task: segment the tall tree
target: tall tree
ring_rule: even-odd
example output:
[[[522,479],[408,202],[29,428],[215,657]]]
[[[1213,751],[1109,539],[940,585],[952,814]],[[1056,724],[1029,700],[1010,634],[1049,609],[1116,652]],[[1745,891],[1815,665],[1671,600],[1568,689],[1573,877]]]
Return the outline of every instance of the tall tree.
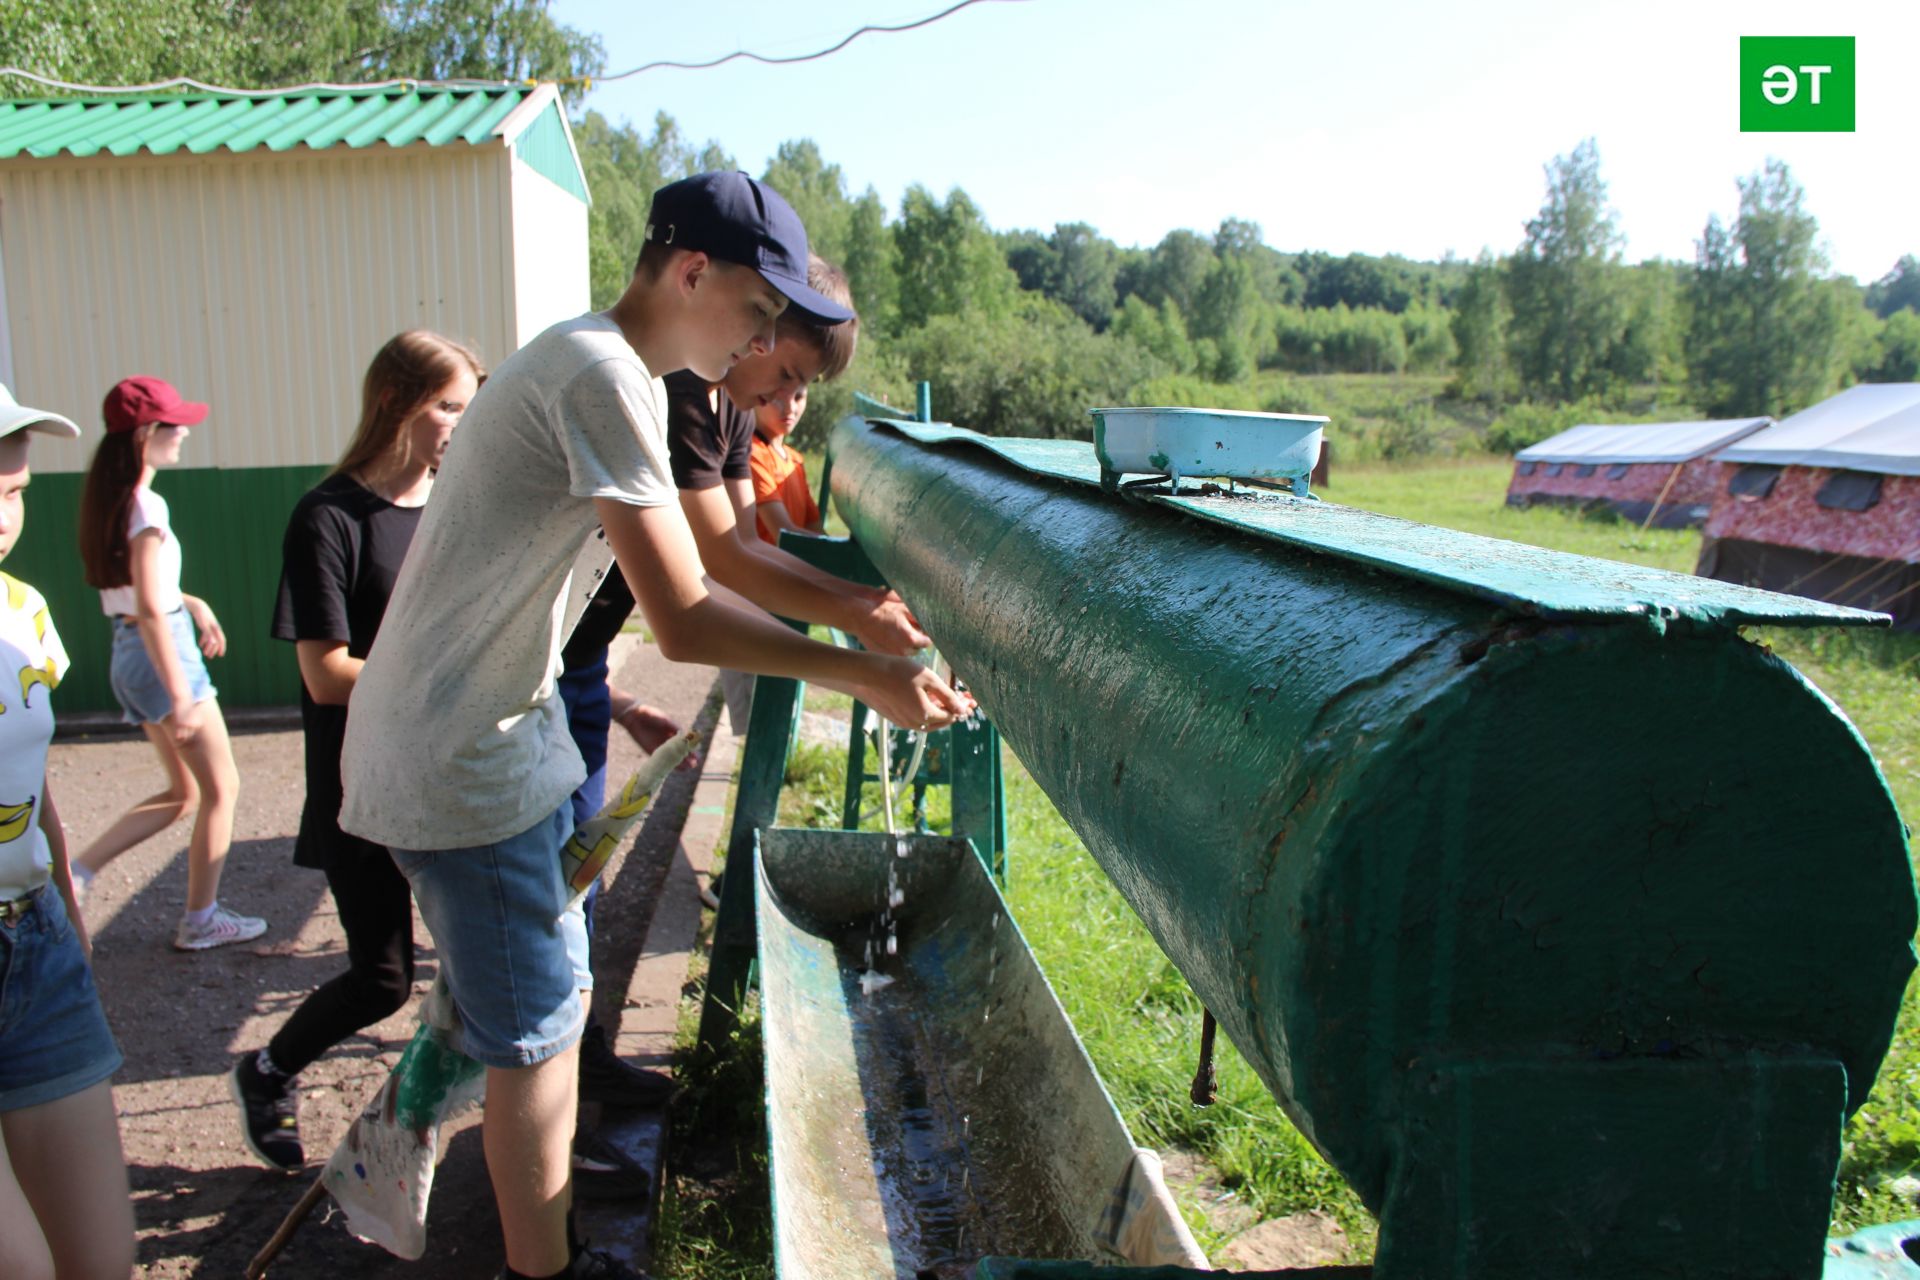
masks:
[[[1115,282],[1118,262],[1116,247],[1087,223],[1076,222],[1057,225],[1049,241],[1053,263],[1053,272],[1049,294],[1097,330],[1104,330],[1111,321],[1116,303]]]
[[[1662,386],[1684,378],[1683,331],[1680,318],[1684,266],[1657,260],[1623,269],[1622,281],[1627,317],[1621,340],[1613,349],[1612,372],[1617,385],[1653,383],[1657,400]]]
[[[1021,288],[1028,291],[1046,293],[1053,285],[1057,272],[1056,256],[1049,238],[1032,229],[1019,229],[996,234],[1009,266],[1015,273]]]
[[[1256,293],[1269,308],[1298,302],[1303,292],[1303,283],[1289,261],[1265,243],[1259,223],[1237,218],[1226,218],[1215,233],[1213,244],[1215,255],[1220,258],[1238,258],[1249,267]]]
[[[1920,260],[1913,255],[1904,255],[1887,274],[1867,289],[1866,303],[1882,318],[1886,318],[1903,309],[1920,313]]]
[[[1128,296],[1116,314],[1109,331],[1113,337],[1132,341],[1163,361],[1174,373],[1189,374],[1195,371],[1195,353],[1178,307],[1170,300],[1163,302],[1156,312],[1138,294]]]
[[[1783,162],[1769,159],[1762,171],[1739,181],[1739,213],[1731,230],[1710,216],[1701,240],[1689,292],[1692,312],[1686,345],[1693,400],[1711,414],[1780,415],[1811,404],[1830,389],[1837,374],[1841,300],[1823,277],[1827,263],[1818,243],[1818,221],[1804,208],[1804,192]]]
[[[606,55],[598,37],[566,26],[551,16],[548,0],[288,0],[184,4],[174,0],[0,0],[0,50],[8,61],[56,78],[94,84],[142,83],[187,75],[206,82],[265,88],[317,81],[358,82],[387,78],[561,79],[573,101],[584,87],[577,81],[602,69]],[[55,93],[20,80],[5,87],[8,93]]]
[[[826,163],[816,143],[809,139],[781,143],[762,176],[762,180],[789,201],[804,222],[812,251],[844,269],[854,209],[839,165]]]
[[[1148,304],[1156,307],[1171,299],[1183,313],[1192,316],[1199,291],[1216,259],[1211,242],[1191,231],[1182,229],[1169,232],[1151,251],[1141,278],[1139,293]]]
[[[321,9],[378,10],[386,20],[385,36],[357,54],[367,79],[383,75],[438,79],[472,78],[514,80],[560,79],[568,100],[577,102],[585,90],[580,80],[604,69],[606,52],[598,36],[563,25],[550,14],[550,0],[390,0],[378,5],[362,0],[282,0],[258,7],[266,12],[315,5]]]
[[[869,343],[895,331],[898,325],[899,261],[892,230],[886,223],[885,207],[874,187],[869,186],[851,209],[846,260],[844,264]]]
[[[1255,364],[1255,333],[1263,311],[1252,268],[1245,258],[1237,254],[1216,259],[1200,288],[1194,303],[1190,326],[1192,336],[1211,340],[1215,353],[1213,367],[1206,371],[1218,381],[1235,383],[1251,375]]]
[[[1620,264],[1621,237],[1607,203],[1596,142],[1590,138],[1579,144],[1570,156],[1558,156],[1547,167],[1547,196],[1537,216],[1527,224],[1527,238],[1508,261],[1507,298],[1513,313],[1509,331],[1510,352],[1523,388],[1531,394],[1570,401],[1607,390],[1613,379],[1617,347],[1628,323]]]
[[[1484,250],[1458,290],[1451,327],[1457,351],[1452,391],[1462,397],[1498,403],[1512,393],[1515,381],[1508,355],[1508,330],[1512,313],[1506,299],[1506,268]]]
[[[898,253],[899,317],[904,328],[916,328],[935,315],[960,315],[971,311],[988,318],[1008,315],[1019,292],[1017,281],[978,209],[964,192],[956,187],[942,202],[923,186],[916,184],[906,192],[893,236]]]
[[[575,140],[593,199],[588,213],[590,297],[595,308],[610,306],[627,284],[643,241],[645,224],[653,192],[667,183],[707,169],[735,167],[714,141],[697,148],[684,137],[674,119],[664,112],[656,115],[651,136],[644,136],[629,124],[614,125],[595,111],[574,124]]]

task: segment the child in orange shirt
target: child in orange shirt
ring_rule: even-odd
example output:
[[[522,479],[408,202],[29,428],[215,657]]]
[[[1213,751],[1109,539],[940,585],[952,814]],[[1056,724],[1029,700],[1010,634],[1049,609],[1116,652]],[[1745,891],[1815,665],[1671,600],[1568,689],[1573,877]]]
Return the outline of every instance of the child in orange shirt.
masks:
[[[808,388],[803,383],[788,397],[776,398],[762,404],[755,409],[755,437],[751,446],[750,462],[759,537],[777,546],[781,529],[819,535],[823,528],[821,514],[809,489],[803,456],[786,445],[786,439],[804,412]]]

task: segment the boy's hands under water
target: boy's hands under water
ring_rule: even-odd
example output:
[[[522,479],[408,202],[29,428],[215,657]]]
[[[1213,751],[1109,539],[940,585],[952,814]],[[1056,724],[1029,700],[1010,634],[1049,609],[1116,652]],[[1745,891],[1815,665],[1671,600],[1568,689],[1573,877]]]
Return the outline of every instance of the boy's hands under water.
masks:
[[[973,714],[978,707],[971,695],[955,689],[931,670],[910,658],[875,655],[876,679],[854,684],[845,690],[878,712],[884,719],[899,727],[916,730],[935,730],[944,728]]]
[[[931,641],[899,595],[891,590],[875,588],[864,593],[870,608],[864,617],[850,629],[864,647],[873,652],[896,656],[909,656],[930,647]]]

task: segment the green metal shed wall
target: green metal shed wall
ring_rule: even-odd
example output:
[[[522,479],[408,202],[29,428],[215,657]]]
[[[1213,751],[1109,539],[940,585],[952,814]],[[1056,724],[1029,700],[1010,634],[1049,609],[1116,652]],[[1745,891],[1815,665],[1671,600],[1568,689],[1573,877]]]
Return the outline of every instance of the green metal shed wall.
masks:
[[[291,644],[269,638],[271,613],[280,575],[282,535],[294,502],[326,472],[324,465],[239,469],[190,469],[162,471],[154,486],[169,502],[184,555],[183,590],[207,598],[228,637],[228,654],[207,664],[224,706],[286,705],[298,701],[299,677]],[[5,562],[6,571],[41,590],[74,665],[56,695],[55,713],[118,709],[108,681],[109,629],[96,591],[86,585],[76,546],[75,527],[82,476],[70,474],[36,474],[28,491],[27,516],[20,540]]]

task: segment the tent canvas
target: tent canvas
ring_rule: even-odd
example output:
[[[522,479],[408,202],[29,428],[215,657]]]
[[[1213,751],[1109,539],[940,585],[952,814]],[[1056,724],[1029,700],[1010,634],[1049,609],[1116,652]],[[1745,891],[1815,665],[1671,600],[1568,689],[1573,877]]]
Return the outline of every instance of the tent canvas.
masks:
[[[1717,455],[1727,474],[1713,500],[1696,572],[1720,579],[1891,613],[1898,628],[1920,630],[1920,383],[1857,385],[1738,442]]]
[[[1761,417],[1693,422],[1577,425],[1518,453],[1507,497],[1509,505],[1524,507],[1539,504],[1609,507],[1628,520],[1671,528],[1698,525],[1706,519],[1722,468],[1708,455],[1766,426],[1771,420]]]
[[[1758,431],[1772,420],[1765,417],[1687,422],[1628,424],[1586,424],[1574,426],[1515,454],[1517,461],[1629,464],[1686,462],[1719,450]]]
[[[1889,475],[1920,476],[1920,383],[1860,384],[1739,442],[1719,454],[1721,461],[1871,471]]]

